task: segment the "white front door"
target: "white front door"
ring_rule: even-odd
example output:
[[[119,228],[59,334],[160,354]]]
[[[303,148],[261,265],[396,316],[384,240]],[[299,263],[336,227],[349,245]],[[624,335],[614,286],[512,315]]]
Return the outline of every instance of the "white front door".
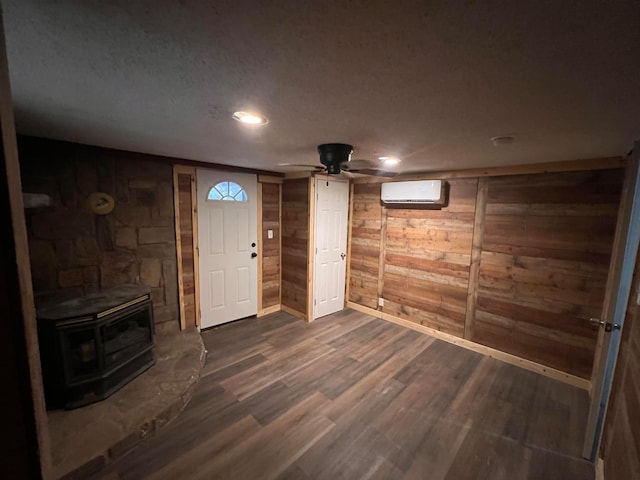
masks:
[[[343,309],[345,298],[347,229],[348,223],[349,186],[347,182],[320,177],[316,179],[315,238],[314,283],[314,295],[313,318],[321,317]]]
[[[205,169],[197,169],[197,207],[199,252],[201,329],[257,314],[257,180],[256,175],[221,172]]]

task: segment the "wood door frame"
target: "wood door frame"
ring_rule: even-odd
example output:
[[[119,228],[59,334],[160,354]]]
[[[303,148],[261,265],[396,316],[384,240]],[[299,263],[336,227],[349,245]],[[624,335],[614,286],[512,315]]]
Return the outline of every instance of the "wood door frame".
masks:
[[[638,252],[638,229],[640,229],[640,219],[637,214],[640,206],[640,140],[635,145],[635,156],[627,165],[618,216],[601,319],[605,323],[618,323],[623,329],[635,264],[635,257]],[[619,352],[621,329],[607,334],[601,327],[598,337],[591,380],[590,399],[590,407],[582,455],[592,461],[596,460],[602,437],[602,429],[605,423],[612,383]],[[628,245],[629,236],[636,245]],[[634,256],[633,259],[626,258],[629,253]]]
[[[307,310],[307,322],[315,320],[315,307],[314,303],[315,297],[315,232],[316,203],[317,199],[316,184],[317,181],[334,181],[347,184],[349,188],[349,195],[347,198],[347,241],[347,253],[349,246],[349,237],[350,233],[349,216],[350,203],[351,183],[348,179],[324,174],[315,174],[309,178],[309,231],[308,254],[308,265]],[[348,299],[346,295],[347,281],[347,269],[345,269],[345,293],[344,306],[346,306]],[[344,260],[348,262],[348,255]]]
[[[257,280],[257,316],[260,316],[263,309],[263,301],[262,297],[263,285],[263,236],[263,227],[262,229],[263,215],[261,205],[257,205],[256,217],[257,221],[256,229],[257,233]],[[257,181],[256,189],[258,202],[262,202],[263,189],[261,181]]]
[[[353,227],[352,224],[353,220],[354,198],[354,184],[349,181],[349,201],[348,216],[347,220],[348,224],[347,233],[347,252],[346,262],[347,260],[346,268],[345,291],[345,305],[350,299],[350,289],[351,267],[351,254],[352,232]]]
[[[33,290],[20,168],[17,144],[2,11],[0,9],[0,126],[2,138],[2,172],[0,176],[3,218],[8,225],[3,229],[2,237],[4,266],[0,275],[5,288],[0,293],[0,304],[4,306],[5,324],[1,355],[4,370],[1,376],[6,391],[0,403],[3,408],[3,429],[13,441],[9,442],[0,461],[3,470],[11,470],[16,477],[49,479],[53,477],[52,456],[48,417],[46,409],[37,330],[36,311]]]
[[[183,330],[190,326],[200,327],[200,297],[198,249],[197,208],[197,198],[196,167],[174,164],[173,169],[174,201],[175,227],[176,248],[177,258],[178,282],[179,305],[180,311],[180,329]],[[192,241],[193,254],[194,286],[195,291],[194,298],[195,321],[193,325],[187,325],[185,315],[185,310],[183,270],[184,268],[182,256],[181,224],[179,186],[179,175],[189,175],[191,187],[190,193],[191,203]]]
[[[307,306],[306,319],[309,323],[314,320],[314,299],[315,295],[314,288],[315,260],[315,232],[316,200],[316,175],[309,176],[309,183],[308,187],[309,193],[309,211],[308,234],[307,270]]]
[[[282,296],[282,281],[281,277],[282,255],[282,184],[285,182],[283,177],[263,175],[258,175],[258,210],[257,214],[258,220],[258,257],[259,261],[258,278],[258,310],[257,317],[261,317],[281,310]],[[278,262],[280,266],[279,290],[278,303],[265,308],[263,305],[263,264],[264,233],[263,216],[263,184],[278,184]]]
[[[261,303],[262,291],[262,282],[260,274],[262,270],[261,239],[262,228],[260,222],[262,218],[262,188],[261,183],[282,183],[281,177],[276,177],[254,174],[250,172],[227,172],[214,168],[198,167],[194,167],[194,175],[192,181],[192,213],[194,244],[194,280],[196,283],[195,291],[196,319],[197,328],[201,329],[201,319],[202,317],[200,295],[200,280],[199,267],[200,259],[199,244],[198,211],[197,170],[204,170],[225,173],[254,175],[256,182],[256,240],[258,255],[256,258],[258,262],[257,273],[256,304],[256,317],[262,316],[259,307]],[[176,225],[176,230],[180,227]]]

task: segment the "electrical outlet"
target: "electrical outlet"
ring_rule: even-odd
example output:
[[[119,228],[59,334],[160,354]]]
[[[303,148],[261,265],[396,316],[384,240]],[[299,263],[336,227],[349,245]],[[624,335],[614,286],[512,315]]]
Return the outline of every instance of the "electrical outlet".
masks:
[[[269,229],[267,232],[268,239],[273,239],[273,230]]]
[[[378,299],[378,306],[383,307],[384,305],[384,298],[380,297]]]

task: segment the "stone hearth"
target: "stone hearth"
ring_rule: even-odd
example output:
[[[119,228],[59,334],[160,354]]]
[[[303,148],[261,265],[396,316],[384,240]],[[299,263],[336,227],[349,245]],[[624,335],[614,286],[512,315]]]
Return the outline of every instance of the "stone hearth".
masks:
[[[179,333],[174,325],[164,324],[157,326],[155,341],[156,365],[105,400],[85,407],[69,411],[57,410],[49,411],[49,422],[55,478],[83,478],[99,470],[110,460],[123,454],[142,439],[151,435],[178,415],[190,399],[204,363],[206,352],[199,332],[194,328]]]

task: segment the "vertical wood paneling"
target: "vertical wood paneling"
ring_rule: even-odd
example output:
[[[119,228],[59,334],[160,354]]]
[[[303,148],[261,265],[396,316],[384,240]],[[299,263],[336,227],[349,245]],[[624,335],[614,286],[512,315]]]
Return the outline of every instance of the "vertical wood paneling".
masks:
[[[477,192],[474,224],[469,281],[468,285],[467,306],[464,333],[464,338],[469,339],[473,338],[473,327],[475,320],[475,314],[477,299],[477,286],[482,248],[482,244],[488,187],[486,178],[479,178]]]
[[[384,277],[386,258],[386,248],[383,248],[382,239],[385,239],[387,234],[387,221],[388,217],[387,212],[387,208],[383,207],[381,214],[381,220],[380,235],[381,241],[379,258],[378,273],[378,286],[377,293],[378,299],[383,298],[384,294]],[[378,309],[382,309],[382,305],[378,305]]]
[[[281,185],[277,183],[262,183],[262,256],[261,260],[262,264],[262,308],[265,309],[280,304],[280,191]],[[268,239],[268,230],[273,230],[273,238]]]
[[[419,209],[387,209],[386,234],[384,240],[385,255],[383,296],[384,300],[383,312],[457,336],[463,337],[467,302],[477,184],[477,179],[458,179],[449,181],[449,206],[437,210]]]
[[[353,184],[353,198],[352,219],[350,225],[351,237],[349,270],[350,274],[347,280],[349,284],[349,301],[371,308],[377,308],[379,265],[379,260],[381,249],[381,226],[382,208],[380,202],[380,184]]]
[[[623,479],[640,478],[640,379],[637,374],[640,370],[640,306],[636,303],[640,290],[640,254],[636,260],[633,284],[625,318],[618,360],[614,377],[610,403],[605,422],[604,435],[600,455],[604,460],[604,468],[605,478],[614,480]]]
[[[195,265],[194,242],[193,201],[196,193],[192,191],[192,183],[195,177],[195,168],[175,166],[174,171],[174,182],[176,222],[178,267],[178,281],[181,319],[180,324],[183,329],[189,326],[195,326],[197,314],[196,310]]]
[[[307,280],[309,228],[309,180],[305,178],[285,180],[282,187],[282,305],[301,314],[306,318],[307,312],[307,303],[308,287]]]
[[[598,171],[488,178],[488,194],[484,226],[473,337],[473,341],[585,378],[590,378],[597,333],[587,318],[600,316],[604,295],[622,182],[623,170]]]

